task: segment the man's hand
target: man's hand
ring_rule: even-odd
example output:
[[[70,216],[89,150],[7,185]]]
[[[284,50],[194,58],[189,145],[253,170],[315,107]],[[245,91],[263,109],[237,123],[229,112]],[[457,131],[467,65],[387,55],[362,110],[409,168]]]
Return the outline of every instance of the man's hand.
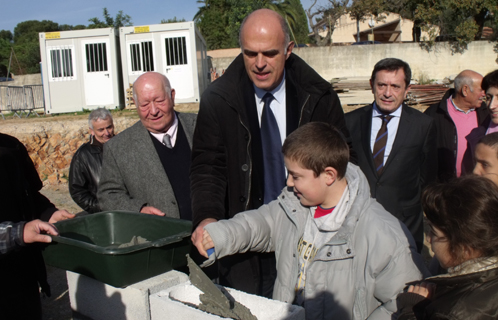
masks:
[[[154,207],[150,206],[144,206],[141,210],[140,212],[146,214],[148,214],[160,216],[165,216],[165,213]]]
[[[51,243],[52,239],[49,235],[45,235],[41,233],[45,233],[53,235],[58,235],[57,229],[52,225],[48,223],[44,222],[40,220],[32,220],[34,221],[27,222],[24,227],[23,235],[23,239],[24,243],[42,242],[47,243]]]
[[[202,221],[197,227],[193,233],[191,237],[191,239],[192,243],[196,246],[200,254],[204,256],[204,257],[208,257],[206,250],[207,249],[208,249],[214,246],[205,249],[203,244],[204,238],[204,228],[207,224],[212,223],[218,221],[215,219],[211,218],[207,218]],[[208,235],[210,240],[211,239],[208,233],[206,231],[207,237]]]
[[[55,212],[54,212],[48,222],[52,224],[63,220],[70,219],[74,218],[75,216],[74,214],[70,213],[66,210],[59,210]]]
[[[426,298],[430,298],[432,295],[435,289],[435,284],[426,282],[422,282],[418,285],[410,285],[408,289],[408,292],[412,292],[422,296]]]

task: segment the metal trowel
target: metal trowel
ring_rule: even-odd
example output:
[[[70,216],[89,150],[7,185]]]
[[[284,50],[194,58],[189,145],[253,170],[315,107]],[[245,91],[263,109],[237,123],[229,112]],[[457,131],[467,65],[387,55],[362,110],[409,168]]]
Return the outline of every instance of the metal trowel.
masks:
[[[196,263],[192,260],[187,253],[187,258],[190,275],[189,277],[192,284],[204,293],[199,296],[201,303],[198,307],[200,310],[221,316],[222,317],[230,318],[238,320],[257,320],[257,318],[252,314],[248,308],[236,301],[234,299],[224,288],[220,289],[213,283]]]

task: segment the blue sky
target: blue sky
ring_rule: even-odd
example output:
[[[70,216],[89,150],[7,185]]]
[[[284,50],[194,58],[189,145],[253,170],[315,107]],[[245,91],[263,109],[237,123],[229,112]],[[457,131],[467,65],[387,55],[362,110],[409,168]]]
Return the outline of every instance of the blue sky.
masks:
[[[0,12],[3,14],[0,20],[0,30],[4,29],[13,31],[16,25],[20,22],[28,20],[51,20],[57,23],[62,24],[79,25],[77,24],[89,25],[88,19],[95,17],[102,19],[102,9],[106,6],[113,18],[119,10],[131,16],[134,25],[158,24],[161,20],[176,17],[179,19],[184,18],[188,21],[193,19],[193,17],[198,10],[199,4],[194,0],[91,0],[11,0],[9,1],[3,1]],[[304,9],[308,8],[313,0],[301,0]],[[319,3],[326,3],[326,0],[319,0]]]

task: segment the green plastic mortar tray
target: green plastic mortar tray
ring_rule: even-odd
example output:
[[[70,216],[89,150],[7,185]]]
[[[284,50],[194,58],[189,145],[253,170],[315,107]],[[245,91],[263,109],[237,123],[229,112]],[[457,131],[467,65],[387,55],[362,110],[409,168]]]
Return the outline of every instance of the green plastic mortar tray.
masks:
[[[44,248],[43,253],[46,264],[59,268],[79,273],[116,287],[123,287],[138,282],[179,267],[187,265],[186,254],[190,252],[191,244],[190,238],[192,226],[190,221],[122,211],[108,211],[61,221],[55,224],[59,232],[59,236],[52,236],[53,242]],[[145,238],[148,242],[118,249],[119,245],[130,242],[133,236],[138,236]]]

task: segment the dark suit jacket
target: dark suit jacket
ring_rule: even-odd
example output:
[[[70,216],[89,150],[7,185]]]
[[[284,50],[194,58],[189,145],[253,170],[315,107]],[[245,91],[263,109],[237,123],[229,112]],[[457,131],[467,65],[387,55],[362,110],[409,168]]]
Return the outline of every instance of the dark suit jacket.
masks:
[[[437,176],[437,166],[436,129],[432,118],[404,104],[397,132],[391,152],[386,162],[381,176],[379,176],[374,168],[373,158],[370,143],[373,105],[370,105],[345,114],[347,126],[352,138],[353,146],[358,156],[358,164],[366,176],[370,186],[371,194],[386,210],[405,223],[414,237],[418,245],[423,242],[422,210],[420,201],[422,189],[429,183],[435,180]]]
[[[180,218],[178,206],[174,192],[155,148],[150,134],[140,121],[138,122],[104,144],[104,155],[98,191],[98,199],[102,210],[123,210],[137,212],[146,204],[154,207],[164,212],[167,217]],[[189,145],[192,146],[192,138],[196,120],[196,114],[176,113],[184,129]]]

